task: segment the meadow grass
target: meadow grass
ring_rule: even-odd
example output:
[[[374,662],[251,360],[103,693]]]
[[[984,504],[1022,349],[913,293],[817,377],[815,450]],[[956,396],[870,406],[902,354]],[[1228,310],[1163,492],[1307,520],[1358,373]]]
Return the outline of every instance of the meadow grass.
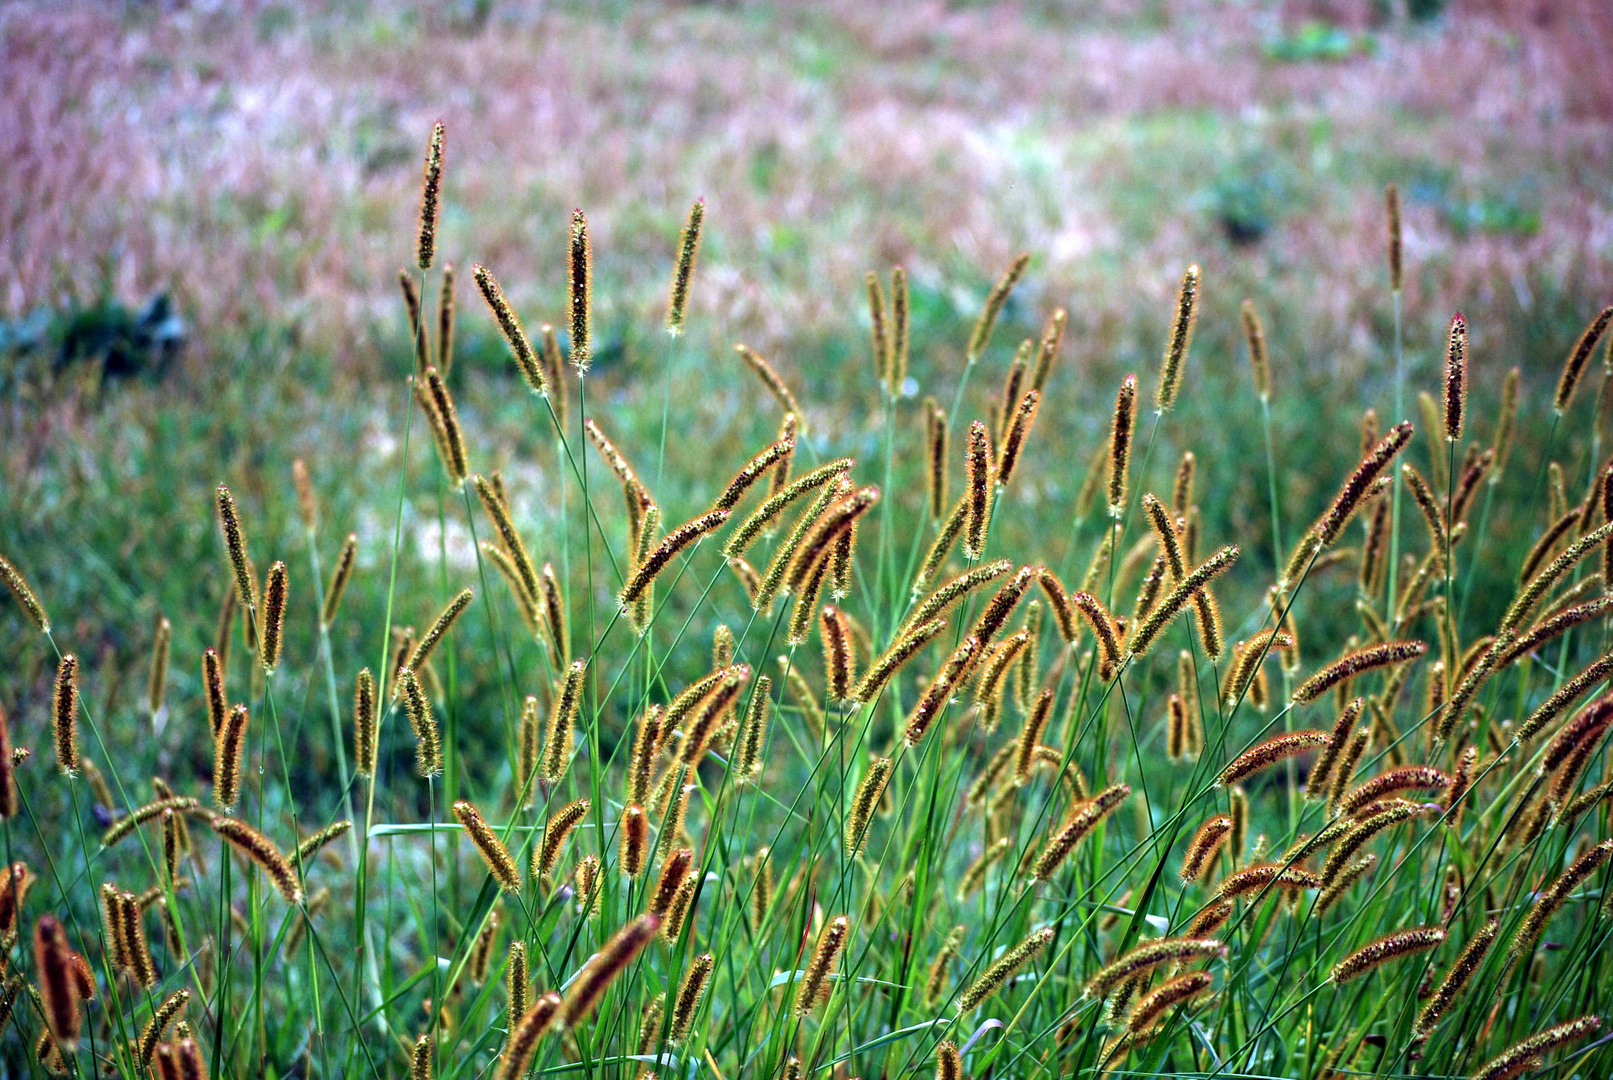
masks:
[[[236,466],[212,460],[225,524],[204,504],[170,556],[214,575],[164,594],[135,706],[64,598],[8,563],[21,685],[47,684],[11,715],[6,863],[21,866],[7,905],[6,1059],[20,1072],[200,1075],[940,1076],[1180,1075],[1197,1077],[1597,1075],[1606,933],[1605,676],[1608,487],[1600,435],[1610,376],[1593,335],[1565,366],[1578,382],[1499,432],[1491,367],[1425,381],[1436,425],[1318,415],[1350,449],[1326,465],[1295,466],[1269,431],[1285,372],[1208,371],[1191,332],[1210,277],[1158,314],[1160,362],[1079,401],[1055,377],[1036,387],[1026,346],[997,321],[1025,263],[1001,268],[959,367],[928,383],[951,433],[949,470],[935,468],[917,401],[895,392],[902,305],[881,287],[870,357],[821,377],[867,384],[867,422],[814,408],[812,379],[709,385],[674,332],[645,408],[623,408],[534,332],[536,366],[498,385],[503,406],[459,409],[435,306],[441,272],[423,242],[413,280],[427,329],[390,386],[396,429],[371,433],[353,464],[317,441],[275,490],[229,497]],[[566,327],[589,327],[590,254],[574,242]],[[144,468],[176,467],[193,438],[156,418]],[[741,525],[767,497],[844,456],[762,528]],[[347,593],[327,588],[349,530],[361,533]],[[706,439],[704,424],[725,408],[749,419],[740,438]],[[1407,461],[1431,476],[1426,503],[1393,493]],[[197,672],[208,644],[219,654],[222,691],[212,703]],[[858,694],[858,678],[895,647],[887,680]],[[84,575],[96,581],[98,531],[85,520]],[[999,468],[1017,416],[1023,438],[1006,485]],[[699,293],[693,243],[679,278]]]

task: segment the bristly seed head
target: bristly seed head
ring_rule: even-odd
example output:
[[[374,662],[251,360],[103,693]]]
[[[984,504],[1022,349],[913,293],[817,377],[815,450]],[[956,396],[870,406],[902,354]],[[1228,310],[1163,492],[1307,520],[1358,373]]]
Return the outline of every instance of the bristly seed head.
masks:
[[[1162,412],[1172,408],[1178,396],[1182,367],[1190,347],[1196,321],[1200,271],[1195,263],[1187,267],[1181,282],[1171,332],[1163,358],[1155,399],[1156,407]]]
[[[591,251],[587,220],[581,208],[573,210],[571,221],[567,285],[571,340],[571,362],[579,377],[585,376],[591,364]]]
[[[442,122],[438,120],[433,126],[424,164],[418,247],[418,266],[423,271],[430,268],[434,257],[436,234],[440,209],[440,192],[444,150],[445,129]]]

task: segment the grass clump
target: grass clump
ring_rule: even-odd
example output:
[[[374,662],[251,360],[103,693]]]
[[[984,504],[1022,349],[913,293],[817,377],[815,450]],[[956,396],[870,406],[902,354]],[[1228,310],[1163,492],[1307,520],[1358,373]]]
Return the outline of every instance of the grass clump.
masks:
[[[567,299],[572,366],[535,352],[489,273],[474,274],[519,367],[542,476],[562,498],[561,528],[533,528],[514,463],[478,440],[446,389],[452,317],[425,333],[426,270],[412,290],[411,361],[396,487],[364,497],[389,523],[378,551],[355,555],[356,533],[325,535],[311,468],[294,471],[302,545],[260,525],[221,483],[213,557],[223,610],[166,614],[145,709],[119,712],[67,614],[12,561],[0,565],[29,635],[60,656],[50,708],[0,726],[7,881],[0,894],[7,1055],[53,1072],[236,1076],[683,1076],[945,1075],[1506,1076],[1549,1064],[1594,1071],[1607,982],[1605,734],[1613,728],[1602,561],[1613,489],[1598,440],[1568,439],[1573,392],[1558,395],[1551,425],[1491,425],[1540,460],[1532,483],[1499,485],[1504,451],[1461,435],[1487,418],[1465,398],[1488,374],[1451,348],[1439,430],[1398,420],[1316,483],[1332,503],[1287,502],[1267,404],[1281,398],[1257,319],[1247,316],[1265,439],[1269,502],[1232,537],[1230,493],[1194,479],[1210,444],[1191,423],[1194,317],[1215,286],[1193,267],[1159,325],[1164,359],[1153,410],[1138,406],[1136,373],[1122,377],[1110,431],[1089,457],[1058,461],[1036,421],[1069,406],[1047,380],[1064,319],[1055,312],[1032,378],[1022,344],[993,413],[978,417],[967,383],[999,360],[991,329],[1028,265],[1018,257],[987,299],[947,406],[897,394],[907,306],[873,296],[877,433],[847,457],[782,372],[746,348],[749,408],[768,435],[741,455],[663,484],[666,441],[696,438],[690,404],[673,395],[705,208],[697,203],[675,273],[659,451],[590,397],[591,255],[583,214],[573,215]],[[438,582],[399,587],[406,503],[436,502]],[[1088,461],[1069,516],[1026,515],[1025,488]],[[340,600],[364,576],[386,580],[381,620],[350,628]],[[417,263],[429,265],[442,165],[437,128]],[[178,730],[157,752],[119,756],[133,724]],[[945,456],[961,450],[967,486],[949,514]],[[1600,317],[1568,358],[1577,382],[1607,322]],[[1400,477],[1416,475],[1421,521],[1398,512]],[[55,741],[60,769],[28,758],[35,736]],[[1513,593],[1475,597],[1478,566]],[[406,466],[424,440],[437,454],[425,477]],[[1318,515],[1287,549],[1279,521]],[[1491,535],[1502,507],[1530,536]],[[466,533],[466,557],[448,557],[449,521]],[[1398,466],[1418,454],[1440,484]],[[403,612],[440,613],[418,635]],[[195,693],[176,675],[201,662]]]

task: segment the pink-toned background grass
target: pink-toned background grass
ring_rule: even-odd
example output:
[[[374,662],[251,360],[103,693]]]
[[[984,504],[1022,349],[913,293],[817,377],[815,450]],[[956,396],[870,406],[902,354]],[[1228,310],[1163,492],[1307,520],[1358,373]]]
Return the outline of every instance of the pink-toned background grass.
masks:
[[[1185,262],[1205,263],[1207,303],[1232,306],[1247,292],[1333,363],[1361,363],[1377,350],[1368,312],[1382,305],[1381,189],[1393,177],[1407,189],[1412,318],[1438,323],[1456,303],[1485,303],[1526,316],[1546,295],[1605,295],[1613,276],[1611,13],[1595,0],[1559,4],[1463,3],[1433,23],[1375,20],[1372,3],[1231,4],[1162,0],[1151,4],[631,5],[496,5],[479,21],[470,5],[152,5],[67,4],[0,8],[0,311],[12,316],[93,292],[105,266],[125,299],[172,288],[208,343],[267,322],[363,371],[377,336],[396,329],[394,270],[409,260],[421,151],[434,118],[449,125],[444,257],[492,265],[533,320],[557,314],[564,215],[575,204],[589,210],[601,264],[601,321],[657,318],[676,229],[692,197],[708,199],[710,228],[695,304],[715,333],[776,350],[854,325],[863,269],[899,261],[963,313],[1018,248],[1038,255],[1025,295],[1031,313],[1055,303],[1071,308],[1079,354],[1138,346],[1129,321],[1161,310]],[[1248,176],[1275,186],[1276,218],[1256,246],[1233,249],[1216,223],[1217,191]],[[1341,61],[1276,62],[1268,46],[1320,18],[1373,42]],[[1539,222],[1532,230],[1452,227],[1467,207],[1520,202]]]

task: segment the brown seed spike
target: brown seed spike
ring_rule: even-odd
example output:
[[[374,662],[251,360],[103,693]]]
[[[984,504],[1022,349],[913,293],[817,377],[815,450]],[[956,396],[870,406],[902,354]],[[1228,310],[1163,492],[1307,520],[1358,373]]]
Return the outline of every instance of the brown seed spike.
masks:
[[[946,413],[933,398],[926,398],[924,404],[927,462],[926,477],[929,512],[932,520],[940,521],[946,513],[948,478],[948,419]]]
[[[674,1045],[682,1043],[690,1034],[714,965],[714,956],[710,953],[703,953],[692,960],[681,981],[674,1005],[669,1040]]]
[[[1499,930],[1499,921],[1491,917],[1480,929],[1464,948],[1440,984],[1418,1014],[1413,1030],[1416,1035],[1427,1036],[1477,971],[1495,940]]]
[[[0,578],[11,592],[26,614],[29,620],[39,632],[48,634],[50,630],[50,622],[47,613],[31,586],[15,565],[3,556],[0,556]]]
[[[683,847],[674,850],[664,861],[655,886],[652,890],[647,910],[656,916],[664,919],[676,894],[682,886],[692,867],[694,852],[691,848]]]
[[[453,347],[455,308],[455,268],[450,262],[443,269],[439,294],[438,341],[436,365],[446,379],[449,375],[454,357]]]
[[[1255,392],[1262,402],[1269,401],[1271,392],[1269,367],[1264,330],[1252,300],[1246,298],[1242,301],[1241,316],[1248,348]]]
[[[416,645],[412,654],[407,663],[408,667],[416,671],[421,670],[456,620],[470,604],[474,597],[474,592],[468,588],[462,590],[451,599],[426,633]]]
[[[44,1014],[52,1035],[63,1053],[70,1055],[76,1051],[82,1018],[72,980],[70,957],[72,952],[61,924],[54,916],[47,914],[39,917],[35,924],[33,946],[38,983]]]
[[[567,285],[569,322],[571,338],[571,362],[579,377],[585,376],[591,364],[591,249],[586,216],[581,209],[574,209],[571,220]]]
[[[667,330],[670,335],[676,336],[682,334],[686,314],[690,287],[700,244],[705,208],[703,199],[696,199],[691,206],[686,224],[681,235],[679,252],[671,287],[667,321]]]
[[[12,759],[12,749],[9,728],[9,719],[4,709],[0,706],[0,819],[9,819],[17,815],[17,794],[15,782],[15,765]],[[5,928],[0,925],[0,932]]]
[[[1315,730],[1305,730],[1275,736],[1245,751],[1225,767],[1217,779],[1218,786],[1229,787],[1278,762],[1317,747],[1331,745],[1331,736],[1326,732]]]
[[[61,771],[70,777],[77,774],[79,763],[77,743],[78,679],[78,663],[75,655],[70,653],[62,656],[59,662],[54,688],[52,708],[54,740],[58,765]]]
[[[1393,459],[1408,443],[1413,433],[1412,424],[1403,421],[1392,428],[1364,457],[1360,463],[1345,480],[1328,511],[1318,523],[1318,549],[1328,547],[1335,541],[1355,512],[1368,498],[1373,486]]]
[[[648,846],[648,819],[643,807],[631,803],[623,810],[620,823],[621,838],[620,847],[620,860],[623,872],[630,878],[636,878],[643,872]]]
[[[1127,798],[1131,791],[1130,786],[1122,783],[1106,789],[1090,799],[1075,805],[1063,823],[1054,831],[1033,865],[1032,875],[1035,881],[1049,880],[1063,864],[1077,845]]]
[[[753,370],[773,395],[786,414],[795,416],[801,430],[805,430],[804,415],[799,405],[781,376],[766,360],[743,343],[735,345],[735,350],[745,364]]]
[[[1306,703],[1314,700],[1338,683],[1383,666],[1401,663],[1421,657],[1427,652],[1427,643],[1420,641],[1407,640],[1389,642],[1351,652],[1316,673],[1299,686],[1293,693],[1293,702]]]
[[[1457,312],[1452,319],[1449,331],[1444,386],[1444,427],[1447,441],[1454,443],[1460,439],[1462,434],[1466,402],[1468,381],[1466,352],[1467,348],[1467,328],[1461,313]]]
[[[891,270],[891,334],[890,359],[887,370],[890,392],[893,396],[901,394],[907,375],[909,347],[909,287],[905,268],[899,265]]]
[[[517,317],[493,275],[483,265],[473,264],[473,277],[510,348],[517,367],[533,392],[547,396],[549,390],[542,365]]]
[[[964,539],[965,558],[972,562],[980,559],[983,555],[991,510],[992,483],[991,464],[992,458],[989,433],[984,422],[976,420],[971,424],[966,462],[968,492]]]
[[[999,489],[1007,486],[1022,455],[1025,440],[1034,421],[1040,400],[1040,392],[1033,389],[1025,394],[1009,418],[1000,450],[1000,458],[997,470],[996,483]]]
[[[1171,333],[1162,362],[1155,399],[1156,407],[1162,412],[1172,408],[1178,396],[1182,367],[1190,347],[1196,321],[1200,271],[1198,265],[1188,266],[1181,281]]]
[[[1541,1055],[1594,1034],[1600,1028],[1601,1019],[1594,1015],[1587,1015],[1541,1031],[1513,1045],[1474,1074],[1471,1080],[1510,1080],[1528,1071],[1545,1068]]]
[[[245,822],[222,815],[214,815],[208,822],[216,832],[255,864],[269,877],[288,904],[295,905],[302,901],[302,889],[295,869],[289,859],[264,836]]]
[[[1179,877],[1185,884],[1202,880],[1213,867],[1215,857],[1226,842],[1232,826],[1231,817],[1222,814],[1213,816],[1203,822],[1192,838],[1184,855]]]
[[[540,1038],[552,1028],[562,1009],[563,1001],[558,993],[551,991],[540,996],[512,1027],[497,1073],[498,1080],[518,1080],[525,1075]]]
[[[712,509],[731,510],[742,499],[747,490],[779,462],[794,453],[795,443],[793,439],[786,438],[773,443],[750,460],[734,477],[714,504]]]
[[[1398,294],[1403,290],[1403,248],[1401,207],[1397,184],[1390,182],[1385,191],[1389,273],[1392,292]]]
[[[265,585],[261,627],[259,632],[260,642],[260,659],[266,674],[273,674],[279,664],[283,639],[283,626],[287,597],[287,570],[284,562],[276,561],[270,568]]]
[[[142,909],[137,897],[128,891],[119,894],[119,915],[122,936],[129,971],[137,984],[149,990],[155,986],[159,977],[150,952],[149,942],[142,917]]]
[[[321,624],[327,628],[333,624],[355,563],[358,539],[356,533],[349,533],[345,540],[337,558],[324,599],[321,611]]]
[[[1117,519],[1124,514],[1130,453],[1135,424],[1136,398],[1136,377],[1128,374],[1123,380],[1117,395],[1109,445],[1108,502],[1110,515]]]
[[[519,893],[521,887],[521,876],[519,868],[505,846],[474,805],[467,800],[459,800],[453,806],[454,814],[480,852],[492,876],[503,890]]]
[[[1387,935],[1351,953],[1333,967],[1329,977],[1335,985],[1341,985],[1369,972],[1387,961],[1427,951],[1443,943],[1448,933],[1441,927],[1422,927]]]
[[[958,1013],[960,1017],[973,1011],[1005,985],[1022,968],[1036,959],[1051,942],[1055,934],[1053,927],[1042,927],[1008,950],[961,995],[958,1002]]]
[[[661,920],[653,914],[645,914],[627,924],[597,953],[583,967],[571,983],[561,1005],[561,1022],[568,1027],[575,1027],[591,1013],[610,984],[653,938]]]
[[[1599,340],[1613,319],[1613,304],[1601,310],[1585,329],[1566,359],[1554,397],[1553,407],[1558,416],[1566,412],[1572,400],[1578,382]]]
[[[560,855],[571,833],[588,813],[591,805],[590,800],[583,798],[574,801],[554,811],[545,823],[541,845],[534,851],[532,863],[533,875],[541,879],[549,878],[558,864]]]
[[[1019,254],[989,293],[984,306],[972,330],[966,350],[966,363],[972,365],[980,360],[984,354],[999,315],[1011,292],[1030,261],[1030,252]]]
[[[1036,358],[1032,370],[1031,387],[1039,392],[1045,392],[1045,386],[1057,357],[1067,321],[1067,312],[1062,308],[1058,308],[1052,313],[1046,324],[1038,346]]]
[[[170,1023],[185,1010],[191,994],[185,989],[179,989],[167,997],[154,1011],[141,1033],[135,1047],[135,1054],[142,1067],[149,1068],[160,1041]]]
[[[423,271],[430,268],[433,261],[440,206],[440,193],[445,135],[445,127],[439,120],[433,126],[424,164],[418,247],[418,266]]]
[[[624,588],[619,599],[624,610],[640,597],[658,575],[678,553],[701,536],[718,528],[729,516],[729,510],[715,510],[690,520],[673,531],[637,565]]]
[[[235,578],[237,602],[242,609],[255,614],[256,599],[254,578],[251,572],[235,502],[228,488],[220,483],[216,493],[216,501],[227,552]]]
[[[362,776],[374,775],[377,753],[376,728],[376,690],[373,675],[367,667],[358,672],[355,682],[354,710],[355,756],[355,771]]]
[[[819,614],[819,628],[823,649],[829,697],[844,701],[850,696],[855,680],[855,652],[848,618],[835,605],[826,605]]]

